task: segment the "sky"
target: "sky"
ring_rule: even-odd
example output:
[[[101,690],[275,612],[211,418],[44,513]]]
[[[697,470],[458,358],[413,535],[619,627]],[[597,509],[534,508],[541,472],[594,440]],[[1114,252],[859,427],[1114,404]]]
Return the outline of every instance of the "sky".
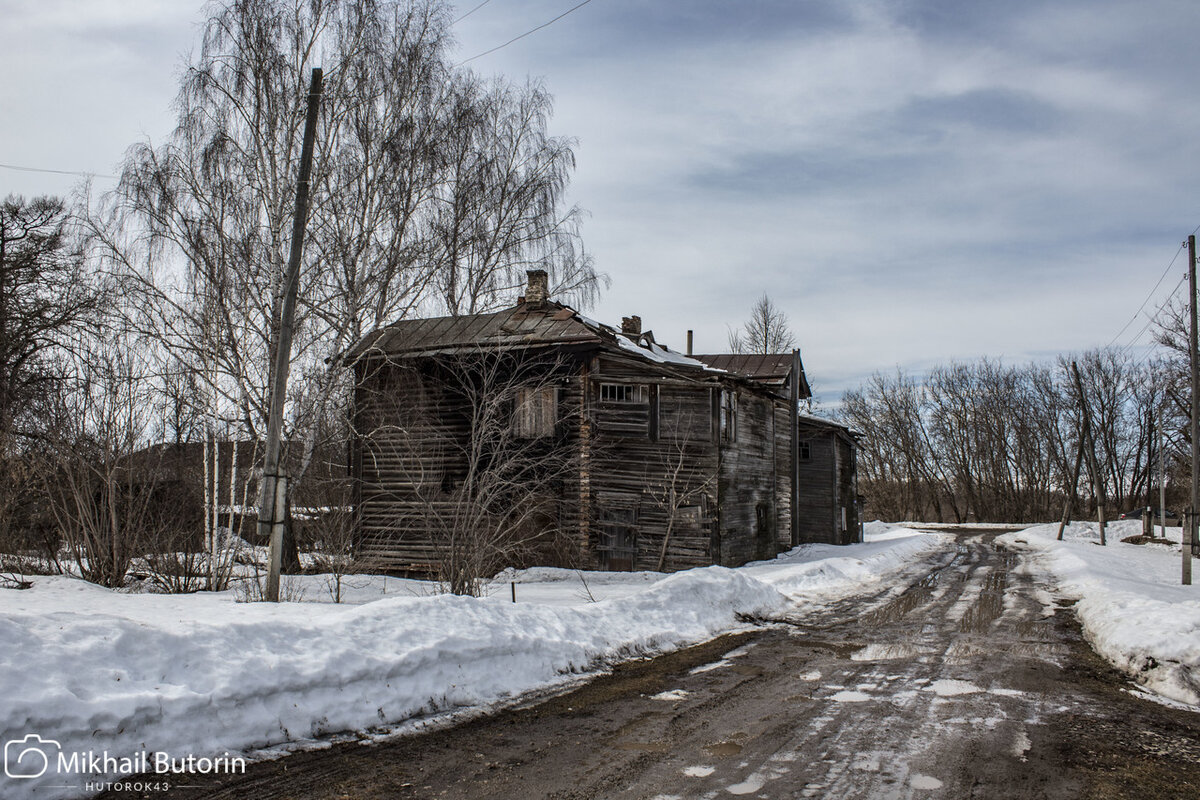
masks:
[[[696,352],[722,352],[728,328],[742,323],[765,292],[788,317],[818,399],[828,407],[877,370],[921,372],[935,364],[988,356],[1015,363],[1113,344],[1140,355],[1152,336],[1145,323],[1185,276],[1180,244],[1200,223],[1200,85],[1200,52],[1192,40],[1200,25],[1200,4],[1183,0],[1013,0],[1001,3],[924,0],[592,0],[548,27],[469,64],[479,73],[540,78],[556,98],[552,132],[578,139],[571,200],[587,210],[583,242],[612,283],[590,315],[611,323],[636,313],[659,340],[682,351],[687,329],[695,330]],[[178,77],[203,21],[202,3],[186,0],[0,0],[0,164],[114,175],[127,146],[169,135]],[[570,9],[579,0],[490,0],[454,26],[463,60],[508,41]],[[0,168],[0,195],[68,193],[78,177]],[[113,182],[97,176],[97,191]]]

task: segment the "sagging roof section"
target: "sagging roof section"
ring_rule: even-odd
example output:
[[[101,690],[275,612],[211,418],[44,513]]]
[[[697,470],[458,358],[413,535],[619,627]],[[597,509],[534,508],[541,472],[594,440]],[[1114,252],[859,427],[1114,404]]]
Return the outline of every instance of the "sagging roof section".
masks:
[[[706,354],[694,357],[712,367],[755,381],[780,392],[787,392],[791,375],[793,358],[791,352],[777,354]],[[800,370],[800,399],[811,398],[811,389],[807,381],[801,361]]]

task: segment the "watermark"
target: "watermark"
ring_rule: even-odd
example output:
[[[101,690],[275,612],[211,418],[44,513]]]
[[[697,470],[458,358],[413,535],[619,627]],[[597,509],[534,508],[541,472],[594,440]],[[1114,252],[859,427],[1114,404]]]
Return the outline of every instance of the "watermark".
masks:
[[[165,791],[171,787],[167,779],[187,776],[226,774],[245,774],[246,762],[243,757],[226,754],[213,757],[175,756],[165,752],[140,751],[130,754],[113,755],[108,751],[67,751],[57,740],[45,738],[35,733],[28,733],[23,738],[10,740],[4,743],[4,770],[6,778],[14,780],[30,780],[56,776],[61,779],[69,777],[84,777],[89,779],[84,788],[89,791]],[[131,781],[123,778],[137,775],[140,779]]]

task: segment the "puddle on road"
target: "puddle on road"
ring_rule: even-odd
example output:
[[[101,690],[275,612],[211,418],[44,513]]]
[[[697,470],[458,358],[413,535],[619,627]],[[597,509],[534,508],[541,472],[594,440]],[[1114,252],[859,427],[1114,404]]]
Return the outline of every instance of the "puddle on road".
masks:
[[[689,766],[681,771],[687,777],[703,778],[712,775],[715,771],[715,767],[704,765]]]
[[[928,574],[919,582],[914,584],[895,598],[880,608],[870,611],[862,617],[862,623],[875,626],[897,621],[930,600],[939,581],[941,570]]]
[[[940,697],[945,697],[977,693],[983,691],[979,686],[966,681],[951,679],[942,679],[933,682],[929,686],[925,687],[925,691],[931,691],[935,693]]]
[[[910,778],[909,783],[912,788],[919,790],[934,790],[942,788],[943,782],[933,777],[920,774],[913,774]]]
[[[919,648],[910,644],[870,644],[850,655],[852,661],[876,661],[905,659],[915,657],[923,651]]]
[[[738,755],[742,752],[743,746],[737,742],[729,741],[725,741],[714,744],[705,746],[704,750],[713,757],[722,758]]]
[[[1005,553],[1000,556],[1000,563],[985,576],[977,601],[966,609],[959,622],[959,631],[969,633],[989,633],[994,621],[1002,615],[1005,607],[1005,594],[1008,574],[1016,559],[1015,554]]]
[[[871,696],[860,691],[852,690],[844,690],[831,695],[828,699],[834,702],[845,703],[853,703],[866,702],[872,700]]]
[[[991,641],[976,643],[959,641],[952,644],[943,657],[943,663],[954,665],[964,664],[975,659],[993,659],[1002,654],[1015,657],[1035,659],[1051,663],[1058,663],[1059,658],[1068,655],[1069,649],[1066,645],[1051,642]]]

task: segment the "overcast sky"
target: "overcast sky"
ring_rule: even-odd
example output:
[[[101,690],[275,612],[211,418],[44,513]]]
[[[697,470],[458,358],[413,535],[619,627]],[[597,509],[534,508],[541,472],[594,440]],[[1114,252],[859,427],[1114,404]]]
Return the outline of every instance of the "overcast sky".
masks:
[[[660,340],[682,350],[687,328],[695,329],[698,353],[724,350],[727,326],[742,322],[756,298],[766,291],[790,318],[811,380],[826,403],[879,368],[921,370],[934,363],[989,355],[1016,362],[1109,344],[1131,318],[1200,220],[1200,127],[1199,4],[1188,0],[1009,0],[1005,2],[796,0],[593,0],[557,23],[471,64],[479,72],[541,77],[557,99],[553,132],[579,138],[572,199],[589,211],[584,242],[613,283],[592,315],[609,322],[637,313]],[[168,135],[179,69],[199,30],[202,4],[187,0],[0,0],[0,164],[112,174],[129,144]],[[462,60],[495,46],[568,10],[578,0],[491,0],[456,26]],[[68,192],[76,178],[0,169],[0,195]],[[1151,313],[1184,275],[1180,257],[1146,307]],[[1145,311],[1116,341],[1128,345],[1145,325]]]

